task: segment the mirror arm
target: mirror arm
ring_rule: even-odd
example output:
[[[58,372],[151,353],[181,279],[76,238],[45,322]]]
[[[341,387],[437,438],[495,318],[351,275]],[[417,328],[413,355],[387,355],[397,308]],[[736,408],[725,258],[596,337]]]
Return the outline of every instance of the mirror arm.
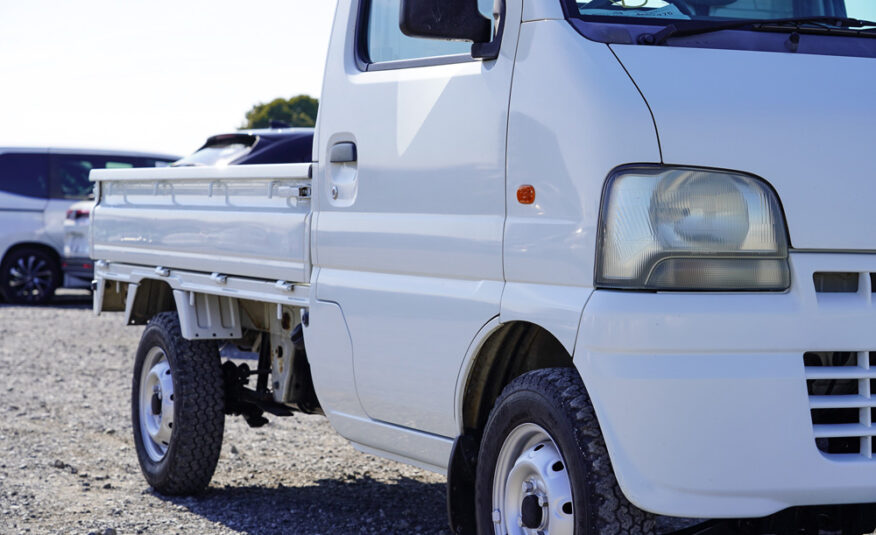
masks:
[[[498,24],[496,33],[491,41],[482,43],[473,43],[471,50],[471,54],[473,58],[485,60],[494,60],[498,58],[502,39],[504,32],[506,9],[505,0],[496,0],[498,7]]]

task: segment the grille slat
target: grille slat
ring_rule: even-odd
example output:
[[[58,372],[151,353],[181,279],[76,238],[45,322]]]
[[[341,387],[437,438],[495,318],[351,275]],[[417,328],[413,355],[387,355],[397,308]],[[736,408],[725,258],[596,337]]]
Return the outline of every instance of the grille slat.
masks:
[[[809,352],[804,355],[805,376],[816,447],[831,459],[844,458],[872,459],[876,428],[873,424],[873,414],[876,409],[876,398],[871,387],[876,379],[876,368],[870,367],[876,353],[865,352],[834,351],[830,352]]]
[[[867,397],[862,395],[813,395],[809,397],[810,408],[814,410],[821,409],[862,408],[860,407],[876,408],[876,398]]]
[[[873,440],[872,436],[868,435],[860,437],[860,454],[872,459]],[[872,429],[872,410],[869,406],[865,405],[859,408],[859,420],[861,425]],[[869,399],[871,398],[871,380],[863,378],[858,380],[858,392],[859,396]],[[870,370],[870,360],[869,353],[863,352],[858,352],[857,359],[858,368],[864,370]]]
[[[868,426],[859,423],[857,424],[814,424],[813,428],[816,438],[862,437],[872,436],[876,435],[876,427]]]
[[[806,367],[806,379],[811,380],[820,380],[843,379],[853,380],[868,379],[876,379],[876,369],[865,370],[858,367]]]

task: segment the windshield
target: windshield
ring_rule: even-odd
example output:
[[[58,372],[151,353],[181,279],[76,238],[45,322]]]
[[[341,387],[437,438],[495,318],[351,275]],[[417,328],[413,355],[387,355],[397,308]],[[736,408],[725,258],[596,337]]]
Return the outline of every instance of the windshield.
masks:
[[[192,166],[220,166],[227,165],[250,152],[257,141],[257,137],[246,134],[230,134],[211,137],[204,146],[192,154],[173,163],[173,167]]]
[[[249,151],[250,146],[239,143],[231,143],[203,148],[188,156],[174,163],[174,167],[183,166],[203,166],[222,165],[227,164],[241,156]]]
[[[572,0],[572,5],[583,18],[600,18],[603,22],[608,18],[620,17],[625,22],[646,22],[654,23],[654,18],[665,21],[682,20],[715,21],[778,19],[808,17],[846,17],[867,20],[876,20],[876,1],[872,0],[599,0],[577,1]]]

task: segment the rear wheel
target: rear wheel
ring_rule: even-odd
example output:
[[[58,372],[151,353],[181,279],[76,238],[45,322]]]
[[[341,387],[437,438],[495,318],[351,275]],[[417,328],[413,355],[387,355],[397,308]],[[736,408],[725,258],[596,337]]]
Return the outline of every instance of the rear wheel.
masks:
[[[218,462],[224,428],[224,386],[218,347],[215,342],[185,340],[181,334],[177,313],[164,312],[154,317],[144,331],[137,353],[134,370],[132,396],[132,416],[134,437],[139,463],[147,482],[162,494],[181,495],[197,493],[209,484]]]
[[[26,247],[10,252],[0,265],[0,289],[10,303],[38,305],[46,303],[53,297],[54,293],[60,282],[60,270],[56,260],[48,251],[33,247]]]
[[[626,533],[650,535],[656,531],[656,517],[637,508],[625,498],[616,481],[592,405],[577,370],[570,368],[550,368],[524,374],[510,383],[497,400],[486,425],[477,464],[476,499],[478,533],[504,535],[596,535]]]

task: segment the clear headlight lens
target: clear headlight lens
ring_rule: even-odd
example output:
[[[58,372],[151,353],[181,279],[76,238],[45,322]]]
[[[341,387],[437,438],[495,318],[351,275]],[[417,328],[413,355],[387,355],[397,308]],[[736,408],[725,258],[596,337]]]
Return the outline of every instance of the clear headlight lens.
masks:
[[[609,178],[603,199],[597,256],[596,285],[600,287],[657,290],[784,290],[789,287],[788,246],[784,220],[775,193],[762,181],[747,175],[692,168],[625,168]]]

